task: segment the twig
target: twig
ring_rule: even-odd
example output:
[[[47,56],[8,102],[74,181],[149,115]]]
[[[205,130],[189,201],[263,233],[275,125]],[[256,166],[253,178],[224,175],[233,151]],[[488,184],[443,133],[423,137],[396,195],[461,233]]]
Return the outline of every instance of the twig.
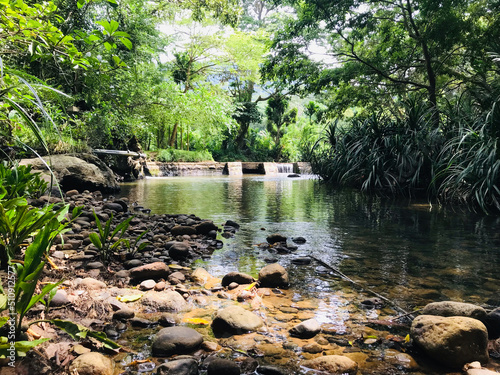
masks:
[[[365,292],[370,293],[386,302],[392,306],[396,310],[404,314],[404,315],[400,316],[396,319],[407,316],[414,320],[414,317],[412,316],[413,312],[408,312],[400,307],[393,301],[389,299],[370,289],[366,289],[361,285],[357,282],[353,280],[339,270],[321,260],[311,255],[307,255],[312,259],[319,263],[323,266],[333,271],[347,281],[358,287],[361,291]]]

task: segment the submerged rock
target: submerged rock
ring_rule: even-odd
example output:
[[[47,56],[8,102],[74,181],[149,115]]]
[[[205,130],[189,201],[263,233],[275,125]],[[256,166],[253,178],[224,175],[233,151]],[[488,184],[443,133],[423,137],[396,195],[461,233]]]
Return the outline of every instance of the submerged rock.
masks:
[[[212,323],[212,328],[215,334],[232,333],[242,333],[250,331],[255,331],[263,325],[263,322],[261,318],[255,314],[239,306],[233,305],[218,311]]]
[[[347,357],[338,355],[328,355],[324,356],[302,362],[303,366],[317,370],[324,371],[330,374],[341,375],[347,374],[351,375],[355,375],[357,371],[358,367],[357,363]]]
[[[266,241],[270,244],[278,243],[282,242],[286,242],[287,241],[287,237],[277,233],[267,236]]]
[[[440,302],[435,302],[427,304],[423,309],[422,312],[423,315],[434,315],[446,317],[455,316],[459,316],[468,317],[476,319],[483,321],[485,319],[487,312],[481,307],[473,304],[450,301],[444,301]]]
[[[189,353],[199,348],[203,341],[203,336],[193,329],[188,327],[168,327],[160,330],[153,340],[152,350],[153,356],[169,356],[175,354]]]
[[[411,336],[414,340],[416,345],[420,347],[425,353],[438,362],[446,366],[453,368],[461,368],[464,364],[475,361],[488,362],[488,356],[487,347],[488,339],[486,327],[478,320],[467,317],[446,317],[426,315],[421,315],[414,320],[411,327]]]

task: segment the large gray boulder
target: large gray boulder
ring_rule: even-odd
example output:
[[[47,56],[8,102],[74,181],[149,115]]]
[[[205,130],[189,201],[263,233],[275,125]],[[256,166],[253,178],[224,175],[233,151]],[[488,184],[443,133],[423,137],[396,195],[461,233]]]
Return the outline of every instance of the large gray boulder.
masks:
[[[478,320],[467,317],[446,317],[426,315],[421,315],[414,320],[411,327],[411,335],[416,345],[420,347],[427,355],[443,365],[453,368],[458,369],[462,368],[466,363],[477,361],[484,362],[488,362],[488,353],[487,349],[488,339],[488,334],[486,328],[483,323]]]
[[[78,156],[62,155],[55,155],[44,157],[43,160],[39,158],[27,159],[22,160],[19,164],[26,165],[32,165],[33,171],[41,172],[45,175],[50,176],[48,165],[52,171],[64,191],[76,189],[79,191],[87,190],[91,191],[114,192],[121,190],[116,180],[116,176],[112,170],[96,156],[89,154],[78,154]]]
[[[344,374],[355,375],[357,372],[358,366],[356,362],[347,357],[338,355],[326,355],[328,356],[323,356],[302,362],[303,366],[317,370],[323,371],[330,374],[339,375]]]
[[[288,274],[284,267],[283,267],[277,263],[273,263],[261,269],[258,276],[259,285],[262,287],[288,287],[289,281]]]
[[[212,328],[215,334],[231,333],[242,333],[250,331],[255,331],[263,325],[263,322],[261,318],[255,314],[237,305],[233,305],[218,311],[212,323]]]
[[[169,356],[175,354],[189,353],[199,348],[203,341],[203,336],[194,329],[187,327],[175,326],[177,327],[168,327],[160,330],[153,340],[152,349],[153,356]]]
[[[468,317],[476,319],[483,321],[487,314],[485,310],[481,307],[473,304],[467,303],[458,302],[450,301],[444,301],[440,302],[435,302],[427,304],[423,309],[422,312],[423,315],[434,315],[446,317],[455,316],[459,316]]]

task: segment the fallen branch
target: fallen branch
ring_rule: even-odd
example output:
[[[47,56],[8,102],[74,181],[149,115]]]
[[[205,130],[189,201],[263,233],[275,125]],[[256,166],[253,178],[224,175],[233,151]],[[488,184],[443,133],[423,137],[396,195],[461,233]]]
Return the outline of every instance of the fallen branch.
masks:
[[[363,292],[369,293],[377,297],[391,305],[393,309],[399,312],[404,314],[397,317],[396,319],[399,319],[403,317],[408,317],[414,320],[413,312],[408,312],[400,307],[393,301],[389,299],[370,289],[366,289],[361,285],[357,282],[353,280],[339,270],[334,267],[315,257],[311,255],[307,255],[312,259],[319,263],[326,268],[331,270],[360,289]]]

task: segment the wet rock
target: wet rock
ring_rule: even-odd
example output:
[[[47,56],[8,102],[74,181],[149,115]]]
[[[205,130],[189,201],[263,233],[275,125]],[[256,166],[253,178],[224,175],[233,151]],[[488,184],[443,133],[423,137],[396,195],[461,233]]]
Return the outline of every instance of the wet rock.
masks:
[[[206,235],[211,231],[215,230],[216,232],[218,228],[212,221],[204,221],[197,225],[195,225],[196,233]]]
[[[263,325],[262,319],[255,314],[239,306],[234,305],[225,308],[217,312],[212,323],[212,328],[215,334],[232,333],[242,333],[250,331],[255,331]]]
[[[89,352],[79,356],[74,360],[70,366],[70,373],[76,373],[80,375],[113,375],[114,371],[114,362],[110,359],[99,353],[95,352]]]
[[[272,366],[259,366],[256,371],[258,374],[263,375],[288,375],[289,373],[287,370]]]
[[[273,263],[261,269],[258,276],[259,284],[262,287],[271,287],[269,288],[278,287],[287,287],[289,283],[289,279],[287,271],[283,267],[277,263]]]
[[[188,226],[176,225],[178,226],[174,226],[171,230],[171,234],[175,236],[181,235],[179,236],[186,235],[192,235],[197,233],[196,229],[194,227]]]
[[[311,338],[318,334],[321,330],[321,326],[317,320],[313,319],[308,319],[298,324],[290,329],[289,331],[291,335],[300,338],[306,339]]]
[[[483,323],[475,319],[467,317],[446,317],[426,315],[421,315],[414,320],[411,327],[411,336],[414,340],[415,344],[421,348],[429,356],[444,365],[453,368],[461,368],[464,364],[475,361],[488,362],[487,341],[487,330]]]
[[[172,360],[162,364],[157,368],[156,375],[198,375],[198,366],[197,361],[193,358],[183,358],[181,359]]]
[[[384,302],[382,299],[375,297],[371,298],[369,298],[362,301],[361,303],[362,307],[369,309],[380,308],[381,308],[384,306]]]
[[[209,364],[207,368],[207,375],[240,375],[241,372],[239,366],[234,362],[230,360],[219,358],[212,360]]]
[[[487,369],[483,368],[482,369],[481,363],[476,361],[465,365],[463,369],[466,373],[466,375],[494,375],[499,373],[497,372],[491,371]]]
[[[174,260],[184,260],[190,257],[190,253],[191,247],[187,244],[183,242],[175,242],[168,248],[169,256]]]
[[[175,291],[161,292],[149,291],[142,299],[142,305],[153,307],[159,311],[170,311],[175,312],[184,311],[188,306],[185,300],[182,295]]]
[[[443,301],[441,302],[435,302],[427,304],[423,309],[422,312],[423,315],[434,315],[446,317],[455,316],[459,316],[468,317],[476,319],[483,321],[486,317],[487,314],[485,310],[481,307],[473,304],[450,301]]]
[[[169,275],[170,271],[168,267],[165,263],[161,262],[156,262],[137,267],[130,270],[130,275],[132,279],[139,281],[150,279],[158,280],[158,279],[162,278],[166,279]]]
[[[124,210],[121,204],[116,203],[112,202],[106,202],[103,207],[104,209],[108,209],[117,212],[124,212]]]
[[[140,283],[139,288],[141,290],[149,290],[153,289],[156,285],[156,281],[152,279],[147,279],[149,280],[145,280]]]
[[[197,268],[192,272],[191,276],[192,280],[201,284],[203,284],[210,280],[215,278],[210,274],[210,273],[203,268]]]
[[[306,239],[304,237],[298,236],[300,237],[292,237],[292,241],[297,244],[302,244],[306,243]]]
[[[241,285],[242,284],[250,284],[254,282],[255,280],[253,277],[247,274],[239,272],[230,272],[223,277],[221,283],[223,287],[226,287],[230,285],[230,284],[234,282]]]
[[[355,375],[357,371],[358,367],[357,363],[347,357],[343,356],[335,355],[328,355],[324,356],[302,362],[303,366],[317,370],[324,371],[330,374],[341,375],[347,374],[351,375]]]
[[[217,350],[218,346],[217,342],[209,341],[204,341],[202,344],[202,349],[209,352],[213,352]]]
[[[286,242],[287,239],[288,238],[280,234],[275,233],[268,236],[267,235],[266,241],[270,244],[272,244],[282,242]]]
[[[80,281],[78,285],[79,287],[83,287],[87,289],[94,290],[105,288],[108,286],[103,282],[92,278],[87,277]]]
[[[291,260],[292,263],[298,265],[309,265],[311,262],[311,258],[307,257],[296,257]]]
[[[135,318],[130,319],[130,323],[133,327],[146,328],[152,327],[158,325],[158,323],[147,319],[134,317]]]
[[[499,337],[500,337],[500,308],[495,309],[489,313],[487,315],[484,322],[488,330],[488,335],[490,339],[495,339]]]
[[[303,346],[302,349],[304,352],[309,353],[315,354],[320,353],[324,350],[323,349],[318,343],[314,342],[310,343],[309,343]]]
[[[51,307],[58,307],[66,305],[70,303],[66,291],[62,289],[59,289],[54,296],[51,301],[50,304]]]
[[[231,220],[227,220],[224,225],[224,226],[228,226],[238,229],[240,228],[240,225],[237,223]]]
[[[118,320],[126,320],[131,319],[135,316],[135,312],[131,309],[127,307],[121,309],[116,311],[113,315],[113,319]]]
[[[122,207],[123,211],[123,212],[127,212],[128,210],[128,204],[124,201],[126,200],[121,199],[117,199],[112,203],[118,204]]]
[[[188,353],[198,349],[203,341],[203,336],[193,329],[186,327],[168,327],[160,330],[153,340],[152,349],[153,356],[169,356],[175,354],[179,354]]]
[[[237,288],[239,285],[239,284],[235,282],[232,282],[227,286],[228,290],[232,290]]]
[[[159,317],[158,322],[161,326],[166,327],[171,327],[176,325],[177,324],[177,320],[175,316],[173,314],[165,313],[167,314],[163,314]]]
[[[170,284],[176,285],[185,281],[186,279],[185,275],[181,272],[177,271],[169,275],[168,280]]]

